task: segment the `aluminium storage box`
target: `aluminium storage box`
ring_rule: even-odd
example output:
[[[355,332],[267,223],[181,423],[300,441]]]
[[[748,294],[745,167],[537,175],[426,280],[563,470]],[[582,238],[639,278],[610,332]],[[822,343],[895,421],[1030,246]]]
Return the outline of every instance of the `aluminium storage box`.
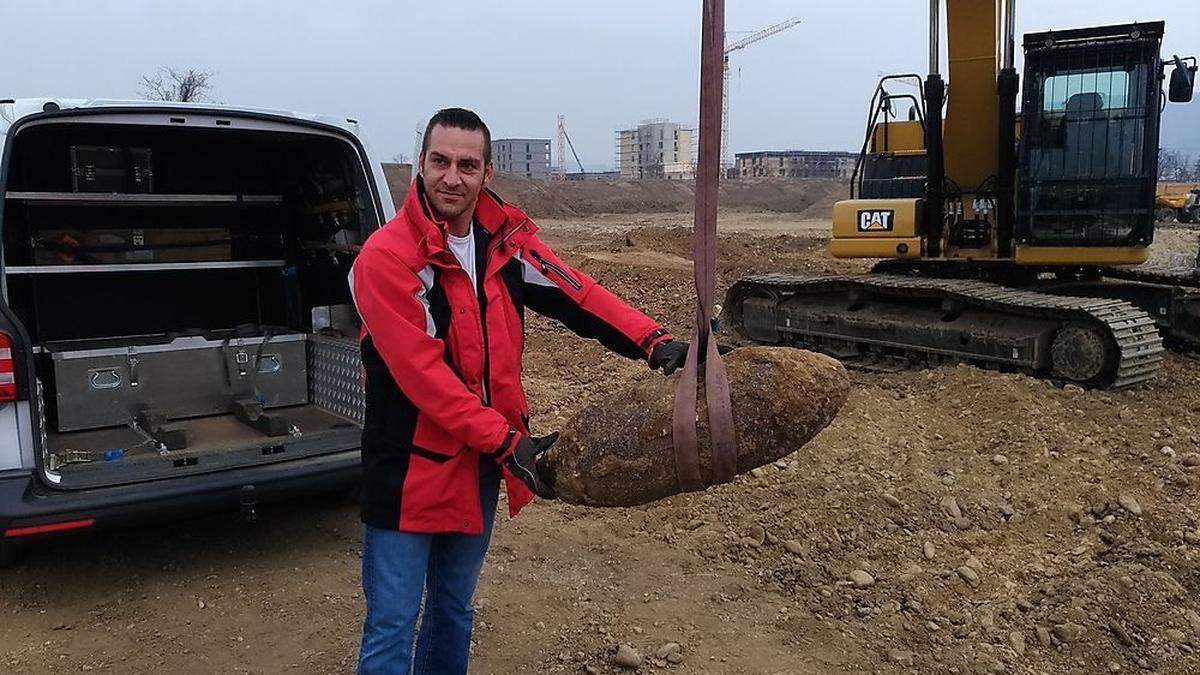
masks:
[[[365,402],[364,376],[359,341],[353,338],[316,333],[308,336],[309,397],[311,402],[329,411],[351,420],[360,425],[364,424]]]
[[[140,147],[71,145],[70,150],[73,188],[75,192],[104,193],[153,193],[153,173],[150,148]]]
[[[57,425],[60,432],[125,425],[141,410],[157,413],[172,419],[231,413],[234,399],[256,397],[266,408],[308,403],[305,333],[284,333],[279,335],[242,337],[217,335],[166,337],[155,343],[152,337],[48,343],[43,347],[53,362]]]

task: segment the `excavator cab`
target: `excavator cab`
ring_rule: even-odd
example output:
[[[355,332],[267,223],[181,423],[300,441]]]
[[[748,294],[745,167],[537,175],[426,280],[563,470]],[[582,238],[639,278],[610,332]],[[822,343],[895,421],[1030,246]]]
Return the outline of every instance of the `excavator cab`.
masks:
[[[1027,34],[1024,39],[1025,60],[1015,233],[1018,246],[1144,248],[1153,240],[1162,71],[1159,51],[1164,23],[1154,22]]]
[[[1012,1],[947,0],[949,87],[938,73],[938,31],[932,22],[930,76],[892,75],[881,80],[872,99],[866,135],[851,181],[850,197],[834,207],[831,252],[836,257],[975,265],[986,260],[1026,267],[1128,265],[1146,262],[1154,233],[1160,112],[1167,101],[1190,101],[1197,60],[1175,57],[1168,95],[1164,95],[1164,62],[1159,55],[1165,22],[1145,22],[1031,33],[1024,36],[1024,75],[1019,81],[1012,61],[1016,48]],[[894,104],[913,98],[909,120],[896,119]],[[921,97],[899,92],[905,83],[917,86]],[[931,14],[941,1],[931,0]]]

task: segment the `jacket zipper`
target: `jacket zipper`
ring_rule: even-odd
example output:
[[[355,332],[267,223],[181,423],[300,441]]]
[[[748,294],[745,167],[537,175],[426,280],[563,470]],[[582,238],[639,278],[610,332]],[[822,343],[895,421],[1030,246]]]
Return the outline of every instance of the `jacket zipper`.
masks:
[[[487,252],[486,243],[483,249],[483,256],[482,267],[478,250],[474,252],[474,261],[476,273],[479,277],[475,288],[474,288],[478,310],[479,326],[483,343],[484,366],[482,376],[481,391],[483,404],[490,407],[491,403],[490,362],[490,350],[487,326],[487,301],[484,289],[486,284]]]
[[[572,288],[576,291],[582,290],[582,284],[578,281],[569,275],[559,266],[545,259],[535,250],[530,250],[531,255],[540,263],[542,273],[546,275],[548,271],[553,271],[567,283]]]
[[[485,297],[481,294],[479,300],[479,305],[480,311],[479,315],[480,325],[484,346],[484,364],[481,387],[482,399],[484,405],[490,407],[492,391],[490,379],[490,349],[487,326],[487,302]]]
[[[526,224],[529,218],[525,218],[516,226],[512,228],[500,238],[498,242],[493,247],[493,251],[499,250],[502,246],[518,232],[526,229]]]

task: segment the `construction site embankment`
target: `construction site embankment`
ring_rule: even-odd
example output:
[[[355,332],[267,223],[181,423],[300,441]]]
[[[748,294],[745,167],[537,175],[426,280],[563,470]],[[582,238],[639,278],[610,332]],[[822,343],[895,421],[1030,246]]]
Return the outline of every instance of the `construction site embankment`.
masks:
[[[599,214],[668,213],[690,212],[694,202],[694,181],[657,179],[629,180],[615,179],[558,181],[528,178],[497,173],[491,186],[504,200],[520,205],[532,217],[572,217]],[[799,214],[803,218],[828,217],[834,201],[846,195],[846,181],[833,179],[761,178],[737,178],[721,182],[719,203],[724,210]],[[411,169],[407,164],[385,164],[384,168],[394,202],[401,203],[411,182]]]

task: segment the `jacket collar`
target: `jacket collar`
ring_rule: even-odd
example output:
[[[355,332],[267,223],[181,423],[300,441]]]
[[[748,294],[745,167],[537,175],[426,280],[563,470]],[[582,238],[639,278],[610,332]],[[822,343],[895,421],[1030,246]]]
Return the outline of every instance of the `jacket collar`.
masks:
[[[447,249],[445,235],[448,224],[435,218],[429,203],[422,177],[418,173],[410,186],[401,209],[401,218],[396,219],[398,225],[407,228],[423,259],[445,265],[453,264],[453,254]],[[503,201],[494,191],[485,187],[478,198],[474,213],[475,222],[487,232],[490,241],[497,242],[494,246],[503,253],[504,259],[510,256],[526,237],[537,229],[522,210]]]
[[[445,237],[447,222],[435,218],[429,203],[422,177],[418,173],[410,186],[401,210],[404,216],[403,220],[409,227],[422,252],[426,257],[433,258],[446,250]],[[503,229],[510,223],[511,211],[520,212],[504,203],[496,193],[485,187],[481,192],[474,211],[474,220],[492,236]]]

